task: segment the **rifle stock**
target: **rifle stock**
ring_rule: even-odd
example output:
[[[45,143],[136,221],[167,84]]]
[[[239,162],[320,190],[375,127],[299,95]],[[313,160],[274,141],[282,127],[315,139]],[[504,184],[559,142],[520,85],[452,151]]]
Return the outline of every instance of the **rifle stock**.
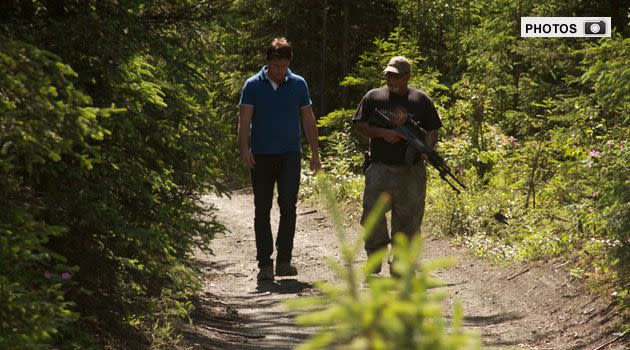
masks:
[[[375,115],[379,124],[384,125],[397,131],[404,135],[408,143],[414,147],[418,152],[427,156],[429,164],[430,164],[438,171],[441,178],[457,193],[461,193],[461,191],[451,180],[458,184],[463,190],[468,189],[452,172],[441,156],[435,151],[426,145],[421,139],[419,135],[424,136],[427,132],[409,117],[407,119],[406,123],[400,126],[395,126],[387,115],[382,111],[376,108],[374,115]]]

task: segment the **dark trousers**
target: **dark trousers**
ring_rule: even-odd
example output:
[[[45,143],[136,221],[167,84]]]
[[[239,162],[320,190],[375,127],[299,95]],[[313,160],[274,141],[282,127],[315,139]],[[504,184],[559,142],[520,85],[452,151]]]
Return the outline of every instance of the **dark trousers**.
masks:
[[[270,212],[272,207],[274,187],[277,182],[278,196],[277,200],[280,211],[280,220],[276,239],[277,263],[291,263],[296,219],[296,206],[300,180],[301,157],[299,151],[277,155],[254,155],[255,163],[251,173],[255,210],[254,227],[256,242],[258,267],[272,265],[273,241],[270,219]]]

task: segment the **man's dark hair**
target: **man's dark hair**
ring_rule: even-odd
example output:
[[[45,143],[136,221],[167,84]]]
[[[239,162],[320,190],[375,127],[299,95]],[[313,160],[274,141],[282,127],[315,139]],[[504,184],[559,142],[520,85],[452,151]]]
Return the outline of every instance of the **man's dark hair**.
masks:
[[[291,44],[287,39],[283,37],[274,38],[271,42],[267,48],[266,55],[266,60],[277,59],[285,59],[292,60],[292,48]]]

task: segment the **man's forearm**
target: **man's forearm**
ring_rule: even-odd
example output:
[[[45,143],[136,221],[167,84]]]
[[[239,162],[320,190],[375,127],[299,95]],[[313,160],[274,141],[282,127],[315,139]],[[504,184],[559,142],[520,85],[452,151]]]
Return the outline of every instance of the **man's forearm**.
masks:
[[[354,123],[354,128],[356,132],[363,136],[367,138],[383,138],[385,133],[387,129],[382,128],[378,127],[372,126],[365,122]]]
[[[238,134],[239,150],[242,155],[245,152],[249,151],[250,147],[249,142],[250,130],[253,112],[253,106],[245,105],[241,105],[239,109],[239,117]]]
[[[250,147],[249,146],[249,128],[248,126],[243,124],[239,124],[238,134],[239,146],[239,151],[242,153],[248,151]]]
[[[317,130],[314,126],[313,128],[309,128],[305,131],[308,143],[309,143],[311,150],[313,155],[315,155],[319,156],[318,135]]]
[[[302,111],[303,125],[307,140],[310,146],[313,155],[319,156],[318,133],[316,124],[314,116],[311,109]]]

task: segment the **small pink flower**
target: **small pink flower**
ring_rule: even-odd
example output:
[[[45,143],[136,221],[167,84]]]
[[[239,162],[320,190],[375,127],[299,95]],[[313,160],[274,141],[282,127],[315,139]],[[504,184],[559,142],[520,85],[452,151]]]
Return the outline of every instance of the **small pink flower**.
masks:
[[[514,136],[509,136],[507,140],[511,145],[512,147],[516,147],[517,146],[516,139],[515,140]]]
[[[595,157],[599,156],[599,152],[595,150],[592,150],[589,152],[589,156],[594,157]]]
[[[331,155],[329,155],[328,158],[329,161],[331,161],[335,158]]]
[[[46,271],[44,272],[44,276],[46,279],[50,279],[52,277],[52,273],[48,271]]]
[[[597,192],[592,192],[591,195],[593,197],[597,197]]]
[[[620,144],[620,149],[622,149],[622,151],[625,147],[625,141],[621,141]]]
[[[63,280],[67,280],[71,279],[72,276],[71,275],[69,272],[63,272],[61,275],[61,279]]]

